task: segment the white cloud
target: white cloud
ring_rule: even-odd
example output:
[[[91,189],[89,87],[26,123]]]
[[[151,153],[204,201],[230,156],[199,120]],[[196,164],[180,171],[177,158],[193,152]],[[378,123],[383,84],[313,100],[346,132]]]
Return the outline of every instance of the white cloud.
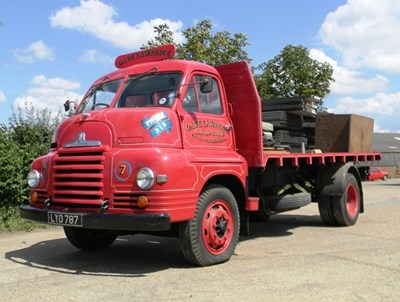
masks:
[[[86,50],[84,54],[80,57],[79,61],[82,62],[95,64],[98,63],[107,66],[114,63],[114,59],[109,56],[104,54],[99,51],[94,49],[89,49],[91,50]]]
[[[329,112],[337,114],[356,114],[374,119],[374,132],[399,132],[398,113],[400,110],[400,92],[395,93],[378,93],[372,96],[364,98],[343,97],[337,100],[334,106],[328,109]]]
[[[31,82],[33,86],[27,90],[25,95],[18,97],[14,102],[15,107],[19,106],[23,108],[26,101],[31,102],[35,109],[41,110],[46,108],[55,113],[63,109],[63,105],[66,100],[79,100],[83,97],[75,91],[80,87],[80,83],[78,82],[55,77],[56,78],[48,78],[43,75],[38,75],[33,78]]]
[[[319,34],[323,42],[333,47],[342,54],[345,65],[354,68],[359,68],[363,67],[398,73],[400,72],[400,39],[397,38],[400,31],[400,1],[386,0],[348,0],[347,4],[341,6],[334,12],[328,14],[320,30]]]
[[[400,133],[400,130],[393,130],[395,131],[382,127],[376,122],[374,124],[374,133]]]
[[[145,21],[133,26],[125,22],[118,22],[113,19],[118,15],[116,11],[112,6],[96,0],[81,0],[79,6],[73,7],[65,7],[54,13],[50,18],[51,26],[76,30],[87,33],[100,39],[109,42],[116,47],[128,50],[137,49],[155,36],[154,30],[154,26],[166,23],[174,34],[174,37],[177,42],[181,42],[183,38],[181,33],[182,21],[173,21],[166,19],[157,18],[149,21]]]
[[[384,91],[387,87],[389,83],[389,79],[384,76],[380,75],[370,76],[361,73],[357,71],[348,69],[343,66],[340,66],[338,62],[326,55],[323,51],[316,49],[310,49],[310,57],[321,62],[326,62],[330,64],[334,70],[333,75],[332,75],[336,82],[332,82],[330,88],[332,94],[341,94],[364,93],[372,93]]]
[[[4,102],[6,99],[4,92],[0,89],[0,102]]]
[[[41,40],[40,40],[30,44],[28,47],[22,50],[18,49],[14,50],[14,56],[19,62],[28,64],[33,63],[39,60],[48,60],[53,61],[54,59],[54,55],[53,50],[49,47]]]
[[[400,92],[395,93],[378,93],[372,96],[363,99],[359,99],[351,97],[345,97],[341,98],[336,102],[336,106],[332,108],[329,108],[329,112],[340,114],[348,114],[350,113],[379,118],[393,118],[397,122],[398,118],[396,117],[400,109]]]

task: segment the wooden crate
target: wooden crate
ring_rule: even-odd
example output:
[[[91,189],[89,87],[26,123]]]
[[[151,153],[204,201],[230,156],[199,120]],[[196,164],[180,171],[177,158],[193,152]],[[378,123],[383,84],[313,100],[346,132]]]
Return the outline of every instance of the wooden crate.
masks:
[[[374,120],[366,117],[352,114],[348,115],[340,114],[321,114],[316,116],[315,144],[317,149],[321,149],[324,152],[371,152],[373,149],[373,132]]]

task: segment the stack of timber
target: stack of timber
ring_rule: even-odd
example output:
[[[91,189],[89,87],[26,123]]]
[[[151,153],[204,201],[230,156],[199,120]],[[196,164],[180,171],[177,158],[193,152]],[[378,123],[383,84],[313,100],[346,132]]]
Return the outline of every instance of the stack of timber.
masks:
[[[269,123],[273,125],[272,140],[269,141],[267,146],[264,139],[264,146],[270,147],[281,148],[295,152],[304,151],[304,149],[313,149],[315,146],[315,136],[316,118],[318,98],[310,96],[303,97],[295,97],[262,100],[262,119],[264,123]]]

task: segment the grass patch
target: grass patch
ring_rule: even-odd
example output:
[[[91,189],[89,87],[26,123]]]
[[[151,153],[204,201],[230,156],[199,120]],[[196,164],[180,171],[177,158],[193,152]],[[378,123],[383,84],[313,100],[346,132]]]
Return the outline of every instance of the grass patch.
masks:
[[[19,211],[19,207],[0,207],[0,232],[6,232],[27,231],[31,231],[35,229],[44,228],[48,227],[46,225],[27,220],[20,218]]]

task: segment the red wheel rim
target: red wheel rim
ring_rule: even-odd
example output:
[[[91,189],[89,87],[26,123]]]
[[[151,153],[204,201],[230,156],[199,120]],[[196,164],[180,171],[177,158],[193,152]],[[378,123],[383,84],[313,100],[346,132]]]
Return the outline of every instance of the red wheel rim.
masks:
[[[354,217],[358,214],[359,204],[359,198],[356,187],[352,184],[349,184],[348,188],[347,186],[346,199],[346,205],[347,211],[349,216],[353,218]]]
[[[223,253],[229,246],[233,236],[234,230],[234,225],[232,212],[231,210],[224,200],[215,200],[208,206],[204,214],[202,222],[202,239],[207,250],[211,253],[215,255]]]

